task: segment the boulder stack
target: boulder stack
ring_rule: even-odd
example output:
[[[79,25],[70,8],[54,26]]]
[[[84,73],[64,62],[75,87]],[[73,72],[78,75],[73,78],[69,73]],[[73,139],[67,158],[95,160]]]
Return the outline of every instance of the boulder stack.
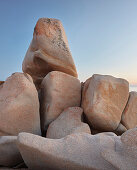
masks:
[[[67,39],[62,25],[60,21],[56,19],[46,18],[40,18],[34,29],[33,38],[25,57],[22,65],[23,73],[15,73],[8,77],[6,81],[0,81],[0,169],[11,169],[52,170],[102,170],[135,170],[137,166],[137,92],[129,92],[129,83],[125,80],[120,78],[116,78],[109,75],[94,75],[88,79],[82,84],[77,77],[77,72],[68,45]]]

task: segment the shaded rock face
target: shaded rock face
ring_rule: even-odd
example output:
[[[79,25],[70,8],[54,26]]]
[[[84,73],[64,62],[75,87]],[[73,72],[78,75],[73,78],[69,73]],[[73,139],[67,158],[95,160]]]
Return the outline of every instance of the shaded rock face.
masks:
[[[128,102],[123,112],[121,122],[127,129],[129,129],[137,127],[137,92],[132,91],[132,92],[129,93],[129,97]]]
[[[84,83],[84,85],[82,93],[82,107],[87,118],[89,122],[94,129],[105,131],[114,131],[118,126],[120,122],[122,113],[126,105],[128,99],[129,93],[129,85],[127,81],[123,79],[117,78],[115,78],[111,76],[106,75],[104,76],[95,74]]]
[[[0,166],[14,166],[22,162],[23,162],[23,160],[17,147],[16,144],[17,137],[15,136],[3,136],[1,137],[0,138]]]
[[[32,79],[28,74],[18,73],[14,73],[1,85],[0,92],[0,136],[9,135],[18,135],[19,132],[28,132],[36,134],[40,134],[40,125],[39,106],[38,95],[34,84]]]
[[[67,74],[61,72],[55,71],[51,72],[43,79],[41,86],[42,87],[41,94],[42,94],[41,99],[41,124],[43,131],[45,130],[48,125],[60,115],[63,110],[69,107],[78,106],[80,106],[81,96],[81,86],[80,81],[76,78]]]
[[[18,147],[25,162],[30,169],[39,169],[43,170],[47,168],[48,169],[56,169],[61,170],[65,169],[78,170],[84,170],[95,169],[99,170],[102,169],[106,170],[110,169],[114,170],[119,169],[126,169],[131,170],[136,169],[137,165],[136,159],[137,149],[137,145],[136,141],[137,135],[137,129],[133,129],[126,132],[120,137],[111,132],[98,134],[96,135],[92,135],[85,133],[81,133],[69,135],[66,137],[58,140],[52,139],[43,138],[38,136],[26,133],[20,133],[18,137]],[[131,151],[134,149],[134,152]]]
[[[64,29],[61,22],[56,19],[43,18],[39,19],[35,27],[32,41],[24,59],[22,67],[23,71],[31,75],[37,87],[39,86],[42,80],[46,75],[47,74],[52,71],[60,71],[66,73],[75,77],[77,77],[77,73],[72,56],[71,55],[68,45],[68,43]]]
[[[79,107],[70,107],[66,109],[59,115],[59,117],[49,125],[46,136],[48,138],[57,139],[62,138],[66,136],[74,133],[78,133],[83,132],[91,134],[90,128],[89,128],[88,124],[82,122],[81,120],[82,112],[83,114],[83,109]]]
[[[2,85],[4,82],[5,81],[0,81],[0,85]]]
[[[117,128],[114,132],[115,133],[118,135],[122,135],[123,133],[127,131],[126,127],[122,124],[120,122]]]

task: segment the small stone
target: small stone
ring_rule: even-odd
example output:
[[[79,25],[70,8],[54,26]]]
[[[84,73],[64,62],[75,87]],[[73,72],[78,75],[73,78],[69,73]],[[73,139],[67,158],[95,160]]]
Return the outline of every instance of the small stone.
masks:
[[[46,137],[48,138],[57,139],[62,138],[68,135],[75,133],[79,133],[83,132],[91,134],[90,128],[89,128],[88,124],[82,122],[81,119],[83,111],[83,109],[79,107],[70,107],[66,109],[59,115],[59,117],[50,124],[48,128]]]

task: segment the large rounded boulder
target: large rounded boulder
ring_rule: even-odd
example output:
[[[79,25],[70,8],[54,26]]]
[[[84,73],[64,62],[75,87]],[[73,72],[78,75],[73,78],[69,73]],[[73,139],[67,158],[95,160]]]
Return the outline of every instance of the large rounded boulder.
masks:
[[[39,105],[38,94],[32,79],[28,74],[18,73],[14,73],[2,84],[0,86],[0,136],[11,135],[18,135],[19,132],[28,132],[36,134],[41,134],[40,126]]]
[[[71,53],[69,49],[67,38],[63,27],[61,22],[60,21],[56,19],[46,18],[43,18],[39,19],[34,29],[33,38],[25,57],[23,63],[22,67],[23,71],[31,75],[37,87],[39,87],[40,84],[43,78],[51,71],[60,71],[66,73],[75,77],[77,77],[77,73],[76,69]]]

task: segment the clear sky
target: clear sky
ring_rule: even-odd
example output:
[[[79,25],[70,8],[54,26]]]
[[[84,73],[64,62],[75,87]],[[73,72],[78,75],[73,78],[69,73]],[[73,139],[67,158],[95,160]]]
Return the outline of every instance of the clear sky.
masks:
[[[39,18],[43,17],[56,18],[61,20],[64,26],[68,38],[70,49],[76,65],[80,80],[83,81],[90,77],[95,73],[102,74],[109,74],[118,77],[122,77],[126,79],[131,83],[137,83],[137,0],[0,0],[0,80],[5,80],[12,72],[20,72],[22,69],[22,62],[26,52],[32,39],[34,26]]]

